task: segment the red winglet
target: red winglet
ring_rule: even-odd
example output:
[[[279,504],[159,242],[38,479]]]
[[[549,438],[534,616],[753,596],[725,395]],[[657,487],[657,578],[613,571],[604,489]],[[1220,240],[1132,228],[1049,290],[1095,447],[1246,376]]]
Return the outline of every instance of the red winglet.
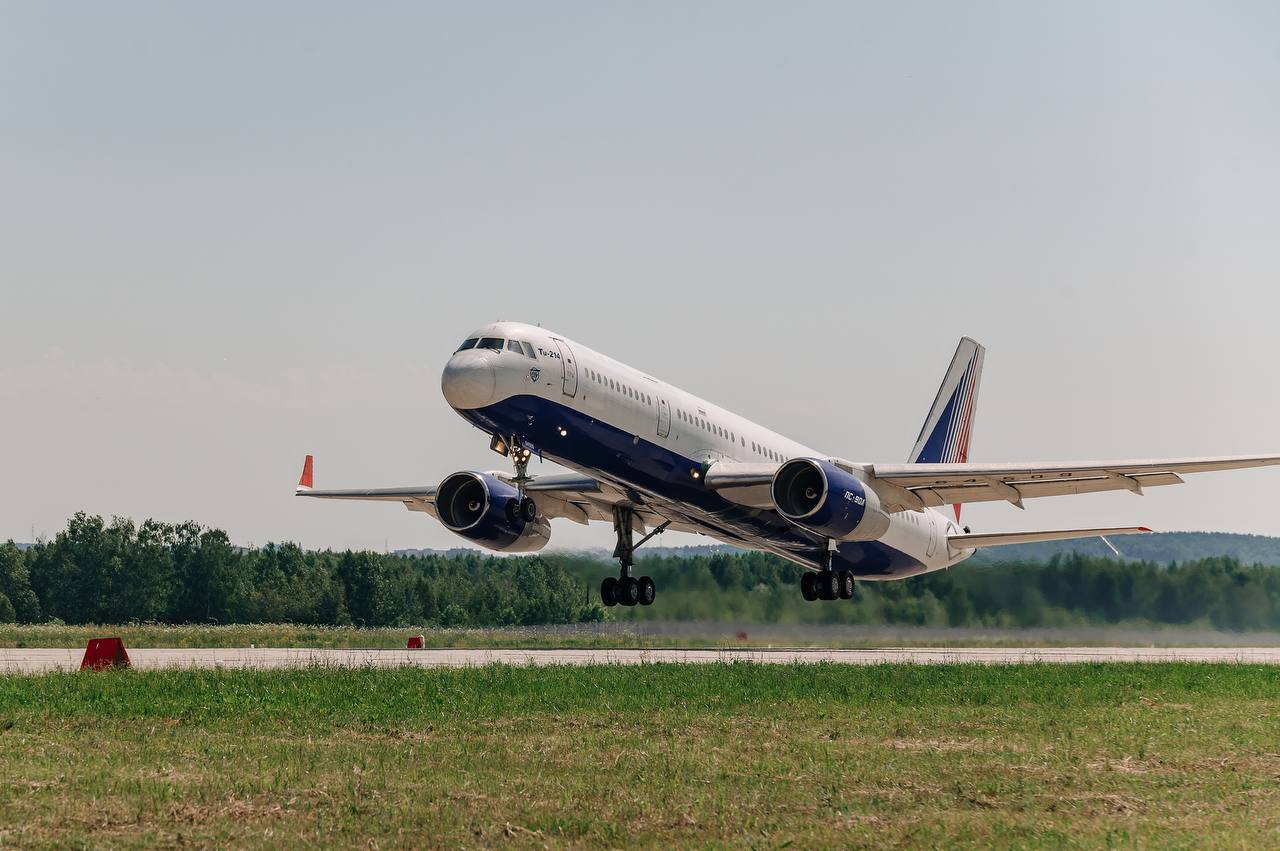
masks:
[[[303,470],[298,484],[298,488],[303,489],[311,489],[313,486],[313,456],[309,454],[305,457]]]
[[[1153,530],[1149,528],[1144,526],[1141,526],[1137,528],[1139,528],[1141,532],[1147,533],[1151,533],[1154,531]]]

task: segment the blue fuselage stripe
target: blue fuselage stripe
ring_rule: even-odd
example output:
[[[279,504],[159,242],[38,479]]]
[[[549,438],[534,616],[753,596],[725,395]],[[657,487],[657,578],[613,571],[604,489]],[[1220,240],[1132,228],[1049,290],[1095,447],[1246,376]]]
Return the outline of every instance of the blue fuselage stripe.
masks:
[[[532,395],[516,395],[483,408],[457,410],[460,415],[489,434],[516,435],[545,457],[594,476],[631,493],[637,503],[651,505],[660,515],[681,517],[714,537],[750,548],[786,552],[794,558],[817,568],[822,565],[825,542],[820,536],[799,529],[774,511],[739,505],[706,488],[690,474],[702,465],[671,449],[587,415],[570,406]],[[834,566],[851,570],[858,576],[883,578],[918,573],[924,565],[909,555],[879,542],[841,542],[833,558]]]

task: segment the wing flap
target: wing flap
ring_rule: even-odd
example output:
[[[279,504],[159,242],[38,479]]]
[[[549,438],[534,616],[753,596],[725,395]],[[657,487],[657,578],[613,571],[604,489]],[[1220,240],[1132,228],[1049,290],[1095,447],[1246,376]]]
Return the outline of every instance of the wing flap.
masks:
[[[964,503],[1007,501],[1017,504],[1023,499],[1125,490],[1134,490],[1131,484],[1112,477],[1057,479],[1053,480],[1022,480],[983,482],[942,487],[911,488],[911,492],[926,506],[941,506]],[[1183,483],[1182,478],[1175,473],[1151,473],[1147,474],[1135,474],[1132,478],[1139,488]]]

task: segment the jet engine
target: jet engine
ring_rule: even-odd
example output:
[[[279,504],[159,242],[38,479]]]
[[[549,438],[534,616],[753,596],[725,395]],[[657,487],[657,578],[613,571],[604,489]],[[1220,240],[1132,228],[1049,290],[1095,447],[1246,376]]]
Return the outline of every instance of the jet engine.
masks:
[[[465,538],[492,550],[506,552],[531,552],[543,549],[550,540],[550,526],[546,518],[537,513],[532,521],[526,518],[526,511],[533,514],[529,504],[522,506],[517,489],[512,485],[488,473],[458,472],[447,477],[437,489],[435,504],[437,516],[447,528]]]
[[[889,517],[883,510],[877,494],[854,475],[826,461],[818,459],[798,458],[784,464],[775,472],[770,491],[775,507],[788,520],[805,529],[837,541],[875,540],[886,532],[890,524]]]

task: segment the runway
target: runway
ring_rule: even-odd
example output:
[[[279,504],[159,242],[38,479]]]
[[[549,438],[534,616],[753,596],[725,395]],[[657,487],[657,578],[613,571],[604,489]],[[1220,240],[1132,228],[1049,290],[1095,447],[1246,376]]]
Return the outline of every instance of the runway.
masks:
[[[299,667],[392,667],[453,668],[490,665],[539,666],[632,665],[662,663],[714,664],[740,662],[762,664],[832,663],[858,665],[891,664],[1066,664],[1156,662],[1205,662],[1280,665],[1280,647],[1188,647],[1176,648],[1126,647],[996,648],[949,648],[807,649],[442,649],[415,650],[275,648],[189,648],[128,650],[133,667],[140,669],[269,669]],[[0,648],[0,673],[32,673],[77,670],[83,656],[83,649]]]

